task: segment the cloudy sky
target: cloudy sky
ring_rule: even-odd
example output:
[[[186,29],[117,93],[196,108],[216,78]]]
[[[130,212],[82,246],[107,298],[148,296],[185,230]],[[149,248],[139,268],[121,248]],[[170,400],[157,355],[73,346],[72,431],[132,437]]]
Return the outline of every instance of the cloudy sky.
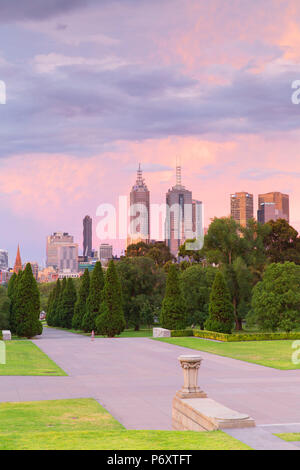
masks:
[[[229,215],[229,193],[242,190],[254,193],[257,206],[257,193],[278,191],[290,193],[291,223],[300,231],[300,160],[300,105],[291,104],[292,82],[300,78],[300,13],[298,0],[134,0],[0,0],[0,79],[7,84],[7,104],[0,106],[0,248],[9,249],[11,263],[20,241],[23,260],[44,261],[46,235],[59,230],[71,232],[81,245],[82,218],[89,213],[97,224],[96,209],[102,203],[116,204],[120,195],[127,195],[134,181],[136,168],[141,161],[154,204],[164,202],[165,193],[175,182],[174,168],[177,156],[181,158],[183,169],[183,182],[205,205],[206,227],[211,217]],[[102,243],[94,233],[94,247]]]

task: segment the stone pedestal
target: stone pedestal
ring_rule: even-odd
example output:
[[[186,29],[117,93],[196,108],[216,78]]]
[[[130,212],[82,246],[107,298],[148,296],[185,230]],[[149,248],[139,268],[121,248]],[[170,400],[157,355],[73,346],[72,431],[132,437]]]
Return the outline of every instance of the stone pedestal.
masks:
[[[213,400],[208,398],[205,392],[201,390],[198,384],[198,373],[202,360],[201,356],[195,355],[183,355],[178,358],[182,367],[184,376],[184,384],[181,390],[177,392],[173,400],[172,417],[172,425],[174,430],[209,431],[230,428],[243,428],[255,426],[255,421],[247,415],[232,410]]]
[[[165,337],[171,337],[171,331],[167,329],[161,328],[153,328],[153,336],[154,338]]]
[[[184,384],[181,390],[177,392],[176,396],[182,398],[203,398],[207,397],[206,393],[199,388],[198,383],[198,371],[201,365],[202,359],[199,355],[182,355],[177,359],[179,359],[181,366],[183,370],[184,378]]]
[[[3,341],[11,341],[11,331],[7,330],[2,330],[2,337]]]

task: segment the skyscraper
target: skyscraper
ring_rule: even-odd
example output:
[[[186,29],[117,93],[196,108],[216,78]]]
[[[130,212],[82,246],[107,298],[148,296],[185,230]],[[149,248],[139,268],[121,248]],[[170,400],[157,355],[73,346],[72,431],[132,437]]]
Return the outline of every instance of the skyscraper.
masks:
[[[246,192],[239,192],[230,195],[231,207],[231,217],[242,226],[245,227],[247,224],[248,220],[253,218],[254,214],[253,205],[253,195]]]
[[[22,272],[22,263],[20,253],[20,249],[18,244],[17,254],[14,267],[14,273],[18,274],[21,270]]]
[[[88,215],[84,218],[83,223],[83,256],[86,258],[91,257],[92,253],[92,218]]]
[[[8,251],[6,250],[0,249],[0,270],[8,270]]]
[[[277,220],[280,218],[285,219],[289,224],[289,195],[278,192],[272,192],[264,194],[258,194],[258,207],[257,218],[260,223],[266,223],[270,220]]]
[[[137,172],[137,179],[135,184],[132,188],[130,195],[130,228],[129,232],[130,234],[127,241],[128,245],[132,243],[137,243],[141,241],[149,244],[150,238],[150,193],[144,180],[141,168],[141,164],[139,164],[139,168]]]
[[[186,240],[191,239],[198,238],[203,235],[202,202],[193,200],[191,191],[187,190],[181,183],[181,166],[177,165],[176,170],[176,185],[171,188],[166,195],[166,222],[165,227],[166,233],[165,237],[166,243],[173,255],[177,256],[179,248]]]

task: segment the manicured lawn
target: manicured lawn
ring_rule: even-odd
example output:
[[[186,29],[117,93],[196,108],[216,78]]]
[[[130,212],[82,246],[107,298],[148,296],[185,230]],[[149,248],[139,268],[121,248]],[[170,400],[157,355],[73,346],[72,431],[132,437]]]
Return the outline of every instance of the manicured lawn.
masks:
[[[282,439],[288,442],[295,442],[300,441],[300,433],[280,433],[275,435]]]
[[[33,450],[42,449],[51,450],[55,449],[62,450],[93,450],[182,450],[245,450],[250,448],[220,431],[199,433],[193,432],[154,431],[128,431],[93,399],[79,399],[77,400],[64,400],[26,403],[8,403],[0,404],[0,450]]]
[[[5,343],[6,347],[6,364],[0,364],[0,376],[63,376],[68,375],[59,367],[31,341],[25,340],[18,340],[16,341],[9,341]]]
[[[285,370],[300,369],[300,364],[292,364],[292,353],[296,350],[292,349],[293,340],[289,340],[262,341],[233,343],[224,343],[211,341],[193,337],[184,337],[180,338],[160,338],[156,340],[188,348],[215,354],[261,365],[278,369]]]

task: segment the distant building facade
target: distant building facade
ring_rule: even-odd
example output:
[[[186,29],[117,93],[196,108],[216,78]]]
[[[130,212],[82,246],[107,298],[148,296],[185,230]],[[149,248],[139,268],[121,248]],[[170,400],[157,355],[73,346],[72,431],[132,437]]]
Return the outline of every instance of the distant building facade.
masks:
[[[6,271],[4,270],[8,270],[8,251],[6,250],[0,249],[0,269]]]
[[[52,267],[60,273],[67,272],[74,274],[78,272],[78,244],[74,243],[74,237],[65,232],[56,232],[47,238],[47,267]]]
[[[150,194],[142,174],[141,166],[140,164],[137,173],[137,179],[135,184],[132,188],[130,195],[130,223],[129,236],[127,241],[127,245],[134,243],[142,242],[149,243],[150,237]]]
[[[257,216],[258,222],[264,224],[271,220],[285,219],[289,224],[289,195],[278,192],[269,192],[271,193],[261,194],[258,195],[258,209]]]
[[[90,216],[86,216],[83,221],[83,255],[87,260],[87,258],[92,256],[92,219]]]
[[[100,261],[110,260],[113,259],[113,249],[112,245],[106,244],[101,244],[99,248],[99,257]]]
[[[254,217],[253,198],[253,194],[245,192],[238,192],[230,195],[231,213],[231,217],[242,226],[245,227],[248,221]]]

